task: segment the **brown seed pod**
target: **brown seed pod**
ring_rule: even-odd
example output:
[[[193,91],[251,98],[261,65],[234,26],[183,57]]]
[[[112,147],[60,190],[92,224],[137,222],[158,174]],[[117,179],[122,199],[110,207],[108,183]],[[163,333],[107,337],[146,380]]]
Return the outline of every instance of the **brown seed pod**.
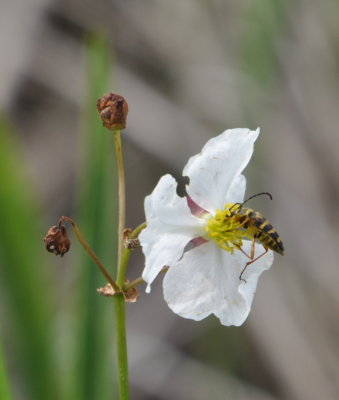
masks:
[[[103,96],[97,101],[97,107],[104,126],[110,130],[120,130],[126,128],[126,120],[128,112],[128,104],[125,99],[121,96],[113,93],[108,94]]]
[[[57,255],[63,256],[67,252],[69,251],[71,242],[66,229],[63,225],[58,226],[53,226],[48,230],[47,234],[44,239],[47,251],[51,252]]]

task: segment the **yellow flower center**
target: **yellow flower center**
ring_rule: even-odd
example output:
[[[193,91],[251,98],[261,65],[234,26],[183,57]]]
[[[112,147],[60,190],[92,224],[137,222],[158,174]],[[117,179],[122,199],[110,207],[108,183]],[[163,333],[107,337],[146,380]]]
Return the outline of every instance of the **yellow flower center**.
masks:
[[[251,238],[250,234],[241,225],[241,219],[239,218],[239,214],[234,213],[240,208],[239,204],[230,203],[225,205],[223,210],[216,210],[215,215],[209,218],[205,226],[207,236],[213,240],[224,250],[234,253],[234,249],[242,246],[242,238]]]

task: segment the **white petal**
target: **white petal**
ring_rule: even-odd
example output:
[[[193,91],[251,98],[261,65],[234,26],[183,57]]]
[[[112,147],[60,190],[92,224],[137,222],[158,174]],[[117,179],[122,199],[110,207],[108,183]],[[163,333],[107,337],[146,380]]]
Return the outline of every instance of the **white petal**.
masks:
[[[258,279],[261,273],[270,267],[273,261],[273,255],[271,251],[254,263],[249,266],[243,276],[247,281],[246,283],[239,280],[240,273],[248,260],[239,250],[233,255],[221,249],[213,242],[209,242],[184,254],[183,258],[175,265],[170,268],[166,274],[163,283],[165,300],[173,311],[183,317],[195,320],[200,320],[213,313],[218,317],[223,325],[241,325],[249,314]],[[251,243],[247,240],[243,245],[243,250],[250,252]],[[256,255],[261,254],[263,250],[262,245],[256,244]]]
[[[215,314],[223,325],[232,325],[241,326],[249,314],[255,293],[259,277],[264,271],[269,269],[273,263],[274,255],[273,251],[269,250],[265,255],[247,267],[245,272],[242,277],[247,281],[245,282],[239,280],[239,275],[245,265],[249,261],[246,256],[239,252],[235,253],[233,263],[237,270],[236,275],[232,277],[236,281],[237,293],[240,300],[238,305],[235,301],[231,305],[224,303],[223,307],[215,313]],[[265,252],[264,248],[259,244],[255,244],[255,258],[261,254]],[[251,242],[248,241],[244,241],[243,246],[244,251],[248,254],[250,254]],[[233,256],[228,253],[227,252],[228,259]],[[232,299],[236,300],[235,294]]]
[[[234,181],[236,180],[248,163],[253,152],[253,145],[259,134],[259,128],[255,131],[239,128],[235,129],[227,130],[218,136],[211,139],[205,145],[200,153],[190,158],[183,171],[183,175],[190,177],[190,183],[187,187],[187,192],[197,204],[209,211],[222,208],[227,201],[228,203],[227,195]]]
[[[187,204],[186,198],[179,197],[176,192],[177,183],[171,175],[166,175],[161,178],[151,195],[147,196],[145,200],[145,210],[147,227],[141,233],[139,237],[145,257],[145,268],[142,275],[143,279],[149,284],[147,290],[150,291],[150,285],[160,271],[165,266],[170,266],[176,263],[183,253],[184,248],[190,240],[203,234],[204,233],[202,220],[192,215]]]
[[[226,194],[222,204],[223,205],[227,203],[241,203],[243,202],[246,189],[246,178],[241,174],[234,179],[229,188],[229,189]],[[220,205],[219,208],[221,208]]]

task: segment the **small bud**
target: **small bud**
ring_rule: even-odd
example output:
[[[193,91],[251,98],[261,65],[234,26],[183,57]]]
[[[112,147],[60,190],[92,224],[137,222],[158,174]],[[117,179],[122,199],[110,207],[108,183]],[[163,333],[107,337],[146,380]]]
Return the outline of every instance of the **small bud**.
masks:
[[[97,101],[97,107],[104,126],[110,130],[120,130],[126,128],[126,121],[128,110],[128,104],[125,99],[121,96],[113,93],[108,94],[103,96]]]
[[[61,225],[59,226],[53,226],[48,230],[47,234],[44,239],[47,251],[54,253],[54,254],[63,256],[65,253],[69,251],[71,242],[68,236],[66,228]]]
[[[139,296],[139,293],[137,289],[135,288],[131,288],[127,291],[124,291],[123,293],[125,300],[125,302],[131,303],[135,303],[137,300]]]

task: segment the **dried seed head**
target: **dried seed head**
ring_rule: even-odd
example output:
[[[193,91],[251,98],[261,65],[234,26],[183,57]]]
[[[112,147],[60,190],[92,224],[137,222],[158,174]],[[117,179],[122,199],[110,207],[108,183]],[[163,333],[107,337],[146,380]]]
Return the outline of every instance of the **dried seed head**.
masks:
[[[107,297],[111,297],[117,294],[114,290],[111,284],[109,283],[108,283],[103,287],[101,287],[97,289],[97,292],[101,295]]]
[[[128,112],[128,104],[125,99],[121,96],[113,93],[108,94],[103,96],[97,101],[97,107],[104,126],[110,130],[120,130],[126,128],[126,120]]]
[[[118,294],[123,294],[126,303],[127,302],[132,303],[136,302],[139,296],[139,294],[136,288],[131,288],[127,290],[125,290],[121,292],[116,292],[113,288],[110,283],[107,283],[104,287],[98,288],[97,291],[100,295],[107,297],[112,297]],[[129,283],[126,279],[125,283],[127,284]]]
[[[59,226],[53,226],[48,230],[47,234],[44,239],[47,251],[54,253],[54,254],[63,256],[65,253],[69,251],[71,242],[68,236],[66,228],[61,225]]]

